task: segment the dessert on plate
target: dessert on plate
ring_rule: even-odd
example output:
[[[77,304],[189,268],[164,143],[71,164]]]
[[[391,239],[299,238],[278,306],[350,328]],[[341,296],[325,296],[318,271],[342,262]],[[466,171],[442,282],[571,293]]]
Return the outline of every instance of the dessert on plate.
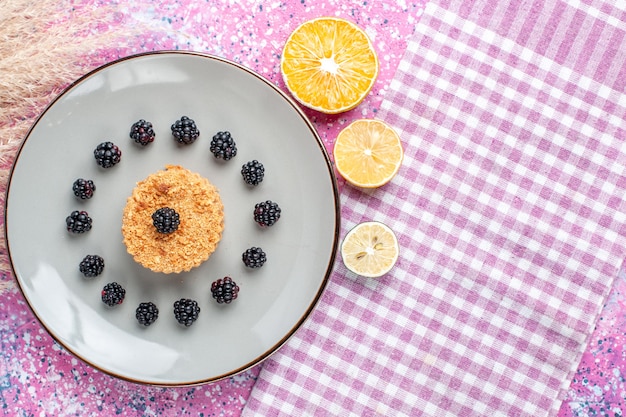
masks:
[[[221,238],[224,226],[224,208],[217,188],[205,178],[178,165],[167,165],[165,169],[153,173],[136,185],[123,210],[122,227],[123,240],[129,253],[136,262],[153,271],[167,274],[185,272],[205,262],[216,249]]]

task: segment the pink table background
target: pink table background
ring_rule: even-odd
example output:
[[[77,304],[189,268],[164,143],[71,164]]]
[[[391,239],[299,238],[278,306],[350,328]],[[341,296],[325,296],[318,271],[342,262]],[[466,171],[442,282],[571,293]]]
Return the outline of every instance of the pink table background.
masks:
[[[91,66],[95,67],[116,58],[139,52],[166,49],[180,49],[207,52],[236,61],[256,71],[284,89],[279,70],[280,56],[285,39],[298,24],[308,19],[324,15],[340,16],[352,20],[366,30],[379,54],[380,72],[376,85],[365,102],[350,112],[335,117],[307,111],[329,151],[339,130],[354,119],[375,116],[422,10],[423,2],[397,0],[367,1],[348,1],[342,0],[266,2],[249,0],[196,2],[189,0],[173,2],[142,3],[134,1],[119,2],[114,27],[106,29],[122,33],[141,27],[141,34],[122,47],[115,44],[91,57]],[[132,415],[155,416],[166,415],[239,416],[262,365],[227,380],[198,387],[178,388],[160,388],[138,385],[112,378],[97,371],[70,355],[50,338],[35,319],[16,286],[10,271],[0,271],[0,393],[1,411],[8,416],[52,415],[59,416]],[[625,396],[626,359],[624,355],[626,320],[626,272],[621,271],[567,395],[558,416],[623,416]],[[89,8],[113,2],[86,0],[77,2],[74,7]]]

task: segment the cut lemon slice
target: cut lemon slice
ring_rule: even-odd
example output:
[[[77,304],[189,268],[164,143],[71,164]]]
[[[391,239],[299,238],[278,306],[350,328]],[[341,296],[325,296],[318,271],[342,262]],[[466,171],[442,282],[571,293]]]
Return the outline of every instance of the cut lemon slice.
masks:
[[[330,114],[340,113],[352,109],[362,102],[372,88],[378,74],[378,59],[374,49],[365,32],[353,23],[343,19],[334,17],[321,17],[305,22],[295,29],[286,41],[281,59],[281,72],[287,88],[298,101],[305,106],[318,111]]]
[[[368,277],[379,277],[389,272],[396,263],[399,253],[399,248],[396,236],[392,230],[387,226],[379,222],[373,221],[360,223],[346,234],[341,246],[341,253],[345,266],[351,271],[361,276]]]
[[[402,163],[404,153],[400,138],[395,130],[382,121],[371,119],[361,119],[353,122],[340,132],[335,142],[333,151],[336,168],[342,177],[351,184],[359,187],[368,188],[379,187],[389,182],[397,173]]]

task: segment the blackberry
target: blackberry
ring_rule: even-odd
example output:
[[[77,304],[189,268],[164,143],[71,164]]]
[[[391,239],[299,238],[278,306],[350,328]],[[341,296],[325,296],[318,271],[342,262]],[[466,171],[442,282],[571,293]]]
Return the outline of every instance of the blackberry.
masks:
[[[155,211],[152,215],[153,223],[158,233],[167,234],[172,233],[177,230],[180,223],[180,218],[178,213],[174,209],[167,207],[163,207]]]
[[[194,120],[189,118],[186,116],[182,116],[181,119],[177,120],[171,127],[172,134],[177,142],[183,144],[190,144],[196,141],[200,134],[200,132],[197,127]]]
[[[150,302],[143,302],[139,304],[136,310],[135,316],[140,325],[149,326],[156,321],[158,317],[159,311],[157,307],[154,303]]]
[[[220,131],[213,136],[210,146],[210,150],[213,155],[218,159],[229,160],[237,154],[237,150],[235,142],[231,136],[230,132],[226,131]]]
[[[116,282],[112,282],[105,285],[101,292],[101,298],[104,303],[109,306],[113,306],[121,304],[124,300],[126,291],[121,285]]]
[[[174,303],[174,314],[177,321],[181,324],[187,327],[192,325],[196,321],[198,317],[200,312],[200,308],[195,300],[182,298]]]
[[[94,151],[94,156],[97,162],[101,167],[105,168],[109,168],[115,165],[120,162],[121,158],[121,151],[113,142],[107,141],[99,144]]]
[[[274,225],[279,219],[281,215],[281,210],[277,203],[270,200],[265,201],[257,203],[255,206],[253,214],[254,214],[254,220],[262,227],[268,227]]]
[[[144,119],[140,119],[132,125],[130,131],[129,136],[133,139],[135,143],[145,146],[154,141],[155,137],[155,133],[151,122],[145,121]]]
[[[92,224],[92,220],[86,211],[82,211],[74,210],[66,219],[66,227],[69,232],[79,234],[84,233],[91,230]]]
[[[263,266],[267,259],[266,254],[261,248],[257,247],[251,247],[245,251],[242,255],[242,260],[245,265],[250,268],[259,268]]]
[[[84,274],[85,277],[96,277],[102,273],[105,265],[104,260],[101,256],[97,255],[88,255],[83,258],[79,265],[80,272]]]
[[[81,199],[88,199],[92,198],[96,189],[94,182],[92,180],[88,180],[81,178],[79,178],[74,181],[72,188],[75,196]]]
[[[223,304],[221,303],[229,304],[238,297],[239,288],[237,285],[230,277],[227,276],[222,279],[219,279],[213,282],[211,288],[212,296],[217,302],[217,303]]]
[[[244,180],[247,184],[255,186],[262,182],[264,177],[264,165],[256,160],[252,160],[243,165],[241,171]]]

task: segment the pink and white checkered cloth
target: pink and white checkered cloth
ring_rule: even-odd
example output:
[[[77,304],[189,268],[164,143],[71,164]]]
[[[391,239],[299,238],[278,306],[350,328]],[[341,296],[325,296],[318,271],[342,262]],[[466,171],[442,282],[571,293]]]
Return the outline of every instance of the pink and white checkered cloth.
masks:
[[[328,287],[313,315],[285,346],[266,362],[245,409],[243,416],[543,416],[556,414],[626,251],[626,47],[626,2],[596,0],[514,0],[432,1],[425,9],[378,116],[396,128],[405,142],[406,155],[403,167],[391,184],[370,193],[347,186],[342,191],[343,233],[361,221],[373,219],[387,223],[398,235],[402,254],[393,272],[379,280],[356,278],[338,260]]]

